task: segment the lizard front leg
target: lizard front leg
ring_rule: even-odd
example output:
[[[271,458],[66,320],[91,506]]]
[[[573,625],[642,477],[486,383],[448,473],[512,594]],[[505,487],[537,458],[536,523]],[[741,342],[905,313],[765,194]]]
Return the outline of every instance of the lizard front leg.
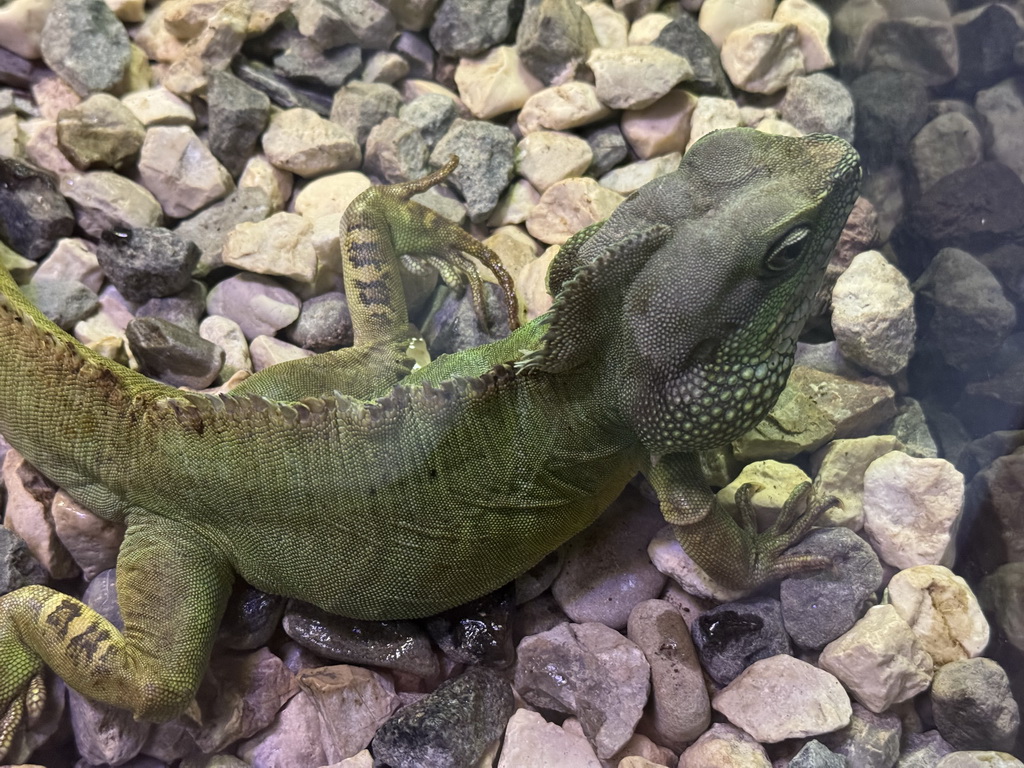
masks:
[[[831,497],[816,505],[809,504],[809,484],[802,485],[790,496],[777,520],[767,531],[759,532],[750,498],[757,488],[751,484],[743,484],[735,496],[741,519],[737,520],[717,502],[706,481],[697,453],[669,454],[649,463],[643,471],[657,493],[663,516],[672,526],[676,537],[689,556],[712,578],[725,587],[747,590],[794,574],[829,567],[830,561],[823,556],[805,555],[785,555],[785,551],[803,538],[820,515],[838,502]]]
[[[181,530],[150,520],[129,527],[117,562],[118,601],[124,624],[123,632],[77,599],[43,586],[28,586],[0,597],[0,734],[0,761],[10,748],[25,713],[31,719],[42,707],[41,671],[44,663],[76,690],[90,698],[130,710],[139,719],[166,720],[186,709],[201,679],[232,584],[233,572],[220,553],[201,536],[183,538]]]
[[[407,374],[412,364],[407,355],[410,343],[408,314],[400,272],[400,262],[413,271],[434,265],[448,284],[468,283],[479,321],[486,327],[484,286],[468,254],[488,268],[496,277],[505,294],[511,329],[517,328],[518,311],[512,280],[495,253],[456,225],[410,198],[443,181],[458,165],[455,156],[443,168],[420,179],[404,183],[371,187],[360,194],[349,206],[341,222],[341,254],[345,289],[353,326],[355,346],[273,366],[246,379],[235,390],[236,394],[256,394],[276,400],[293,401],[309,397],[325,397],[337,392],[366,400],[386,392]]]

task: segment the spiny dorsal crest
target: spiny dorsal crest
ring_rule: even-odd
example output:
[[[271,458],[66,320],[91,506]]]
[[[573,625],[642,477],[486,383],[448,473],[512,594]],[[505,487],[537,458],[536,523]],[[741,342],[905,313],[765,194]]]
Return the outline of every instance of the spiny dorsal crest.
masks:
[[[625,290],[632,278],[671,234],[671,228],[662,224],[656,224],[629,235],[609,246],[597,257],[580,267],[559,293],[545,318],[547,330],[542,338],[540,347],[523,357],[516,365],[521,372],[540,371],[556,373],[571,369],[594,357],[608,339],[607,316],[608,311],[620,311]]]

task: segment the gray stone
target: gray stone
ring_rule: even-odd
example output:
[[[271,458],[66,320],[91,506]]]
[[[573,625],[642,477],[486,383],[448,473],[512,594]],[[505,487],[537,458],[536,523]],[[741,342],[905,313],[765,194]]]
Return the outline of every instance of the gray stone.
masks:
[[[375,759],[394,768],[416,768],[429,765],[433,768],[458,768],[476,764],[491,744],[503,734],[507,722],[515,709],[513,693],[510,684],[495,673],[481,667],[475,667],[458,677],[447,681],[431,693],[414,703],[399,710],[375,735],[372,746]]]
[[[952,85],[958,93],[973,94],[1002,80],[1011,75],[1014,68],[1014,50],[1024,39],[1024,34],[1017,16],[1007,5],[988,3],[979,8],[955,15],[952,20],[960,53],[958,74]]]
[[[705,731],[710,723],[711,709],[702,671],[690,634],[681,614],[669,602],[662,600],[649,600],[636,605],[629,616],[628,638],[642,650],[651,668],[652,690],[646,716],[657,742],[678,752]]]
[[[283,627],[288,636],[323,658],[402,671],[429,680],[436,679],[440,668],[426,632],[415,623],[408,621],[364,621],[328,614],[306,603],[292,602],[285,613]]]
[[[649,542],[665,523],[659,507],[646,501],[638,493],[627,491],[603,513],[599,520],[569,542],[565,549],[565,561],[560,574],[552,585],[552,594],[563,610],[575,623],[599,622],[614,629],[625,629],[631,612],[638,603],[657,597],[665,584],[666,577],[651,564],[647,551]]]
[[[426,163],[429,153],[428,147],[418,129],[414,126],[396,117],[389,117],[372,128],[366,139],[366,149],[363,168],[367,172],[382,178],[389,183],[394,183],[416,179],[426,174]]]
[[[70,236],[74,228],[75,220],[68,203],[58,190],[51,176],[47,173],[32,165],[13,158],[0,158],[0,239],[21,255],[32,260],[38,260],[48,253],[59,239]]]
[[[523,64],[529,71],[546,84],[573,80],[597,43],[590,19],[578,4],[569,0],[525,0],[523,15],[518,27],[516,37],[516,48]]]
[[[514,686],[520,695],[533,706],[578,716],[584,733],[594,746],[599,757],[608,758],[617,752],[632,735],[648,696],[650,667],[641,650],[617,632],[601,624],[561,624],[547,632],[525,638],[518,647]]]
[[[382,122],[385,118],[396,116],[402,103],[401,95],[394,87],[383,83],[365,83],[361,81],[353,81],[338,90],[334,96],[329,118],[355,136],[358,143],[363,146],[372,128]]]
[[[788,768],[847,768],[848,764],[844,757],[831,751],[820,742],[816,740],[812,740],[803,746],[799,752],[789,761]]]
[[[191,283],[191,272],[198,262],[199,250],[193,243],[164,228],[141,227],[130,230],[104,232],[97,253],[99,263],[105,274],[124,297],[131,301],[142,302],[154,297],[170,296],[184,290]]]
[[[246,162],[253,153],[269,118],[270,100],[265,94],[242,81],[227,71],[215,71],[210,73],[207,93],[209,132],[208,142],[212,154],[236,177],[241,173]]]
[[[43,59],[49,67],[68,83],[83,97],[94,91],[108,91],[119,83],[124,75],[131,57],[129,38],[124,26],[103,0],[54,0],[43,28],[40,44]]]
[[[35,279],[27,285],[22,286],[21,290],[31,302],[45,315],[64,330],[71,331],[76,323],[89,315],[99,307],[99,300],[94,292],[76,280],[46,279]]]
[[[837,731],[822,736],[821,741],[835,752],[845,757],[850,765],[866,768],[890,768],[899,756],[902,727],[899,716],[894,713],[875,714],[855,702],[853,706],[853,715],[849,725]]]
[[[710,677],[720,685],[727,685],[754,662],[781,654],[791,654],[792,650],[789,638],[784,629],[780,601],[766,597],[721,604],[702,614],[691,626],[691,633],[703,667]]]
[[[454,153],[460,158],[460,163],[448,180],[461,194],[466,203],[471,221],[480,222],[485,220],[497,205],[504,190],[513,177],[516,140],[513,134],[508,128],[485,121],[472,121],[456,119],[447,133],[437,142],[430,156],[430,166],[437,168],[443,166]]]
[[[790,550],[791,554],[805,554],[827,556],[832,563],[831,568],[785,579],[780,586],[781,611],[786,630],[797,645],[806,649],[818,650],[851,628],[864,612],[875,600],[875,594],[882,584],[882,568],[877,556],[866,542],[846,527],[816,529]]]
[[[593,159],[587,174],[596,178],[604,175],[624,160],[629,155],[629,148],[620,128],[617,124],[611,124],[585,132],[584,137],[590,146],[593,153]]]
[[[942,757],[954,751],[952,745],[945,741],[937,731],[932,730],[921,733],[908,733],[904,735],[903,750],[894,768],[934,768]]]
[[[243,81],[266,94],[274,104],[284,109],[293,109],[300,108],[312,110],[321,117],[327,117],[331,111],[331,97],[315,90],[303,88],[259,61],[246,61],[237,58],[232,70]]]
[[[77,224],[90,236],[99,238],[105,230],[123,228],[152,227],[158,225],[164,216],[159,202],[145,187],[125,177],[110,171],[91,171],[83,174],[68,174],[61,178],[61,191],[73,205]]]
[[[515,612],[515,588],[512,582],[496,591],[427,619],[424,624],[434,642],[451,662],[475,665],[485,665],[500,668],[509,666],[514,660],[512,620]]]
[[[230,232],[239,223],[261,221],[271,215],[271,206],[267,194],[261,189],[253,187],[244,187],[237,190],[223,200],[180,222],[174,231],[177,235],[196,244],[200,250],[201,256],[196,272],[201,276],[221,264],[221,251]]]
[[[721,59],[718,49],[710,38],[700,27],[696,19],[688,13],[681,13],[663,27],[653,43],[687,59],[693,70],[693,77],[687,84],[687,89],[700,95],[718,96],[729,98],[732,94],[732,87],[721,65]]]
[[[58,146],[68,159],[80,170],[95,166],[116,168],[136,154],[141,148],[145,134],[145,126],[120,100],[106,93],[97,93],[74,107],[59,111],[56,125]]]
[[[157,318],[142,318],[129,322],[125,333],[134,355],[140,364],[140,370],[147,375],[157,378],[173,386],[186,386],[193,389],[201,389],[213,383],[223,364],[224,352],[214,344],[178,326]]]
[[[1020,712],[1011,690],[1007,673],[993,660],[979,657],[950,663],[939,667],[935,672],[930,695],[936,727],[945,740],[958,750],[1008,750],[1013,748],[1020,725]]]
[[[983,580],[978,595],[981,605],[991,613],[1008,641],[1019,650],[1024,651],[1024,562],[1010,562],[1002,565]]]
[[[176,295],[164,297],[157,297],[150,299],[140,306],[135,314],[137,318],[150,317],[159,318],[178,326],[192,333],[199,333],[199,322],[205,311],[207,291],[205,285],[193,279],[187,287]]]
[[[922,191],[927,190],[942,178],[956,171],[976,164],[984,158],[984,142],[981,134],[974,122],[967,116],[958,112],[947,112],[937,116],[921,128],[910,144],[910,156],[917,179]]]
[[[808,75],[795,77],[790,80],[780,107],[781,117],[804,133],[820,132],[834,134],[852,142],[854,138],[855,118],[854,100],[848,87],[841,81],[825,73],[817,72]]]
[[[21,587],[36,584],[47,584],[48,575],[45,569],[33,555],[23,540],[16,534],[4,527],[0,527],[0,594],[5,594]]]
[[[284,331],[286,336],[291,342],[318,353],[353,345],[353,332],[347,297],[342,292],[329,292],[304,301],[298,319]]]
[[[399,119],[416,127],[429,147],[433,147],[436,143],[447,131],[458,114],[453,100],[441,94],[433,93],[428,93],[414,99],[400,108],[398,115]]]
[[[922,79],[909,73],[882,70],[865,74],[853,81],[850,86],[855,106],[855,120],[859,150],[864,161],[869,167],[884,167],[905,157],[908,143],[927,120],[928,94]]]
[[[931,312],[924,340],[938,348],[947,363],[961,370],[970,370],[993,355],[1015,327],[1017,318],[1014,305],[1005,298],[1002,288],[989,269],[967,252],[954,248],[943,248],[912,287]]]
[[[297,34],[289,40],[285,49],[274,58],[275,68],[285,76],[296,81],[316,84],[333,90],[339,88],[354,75],[362,64],[361,49],[355,45],[346,45],[325,51],[307,37]]]
[[[477,56],[502,43],[509,37],[522,6],[518,0],[501,0],[497,3],[490,0],[443,0],[437,11],[429,31],[429,40],[439,54],[453,58]]]

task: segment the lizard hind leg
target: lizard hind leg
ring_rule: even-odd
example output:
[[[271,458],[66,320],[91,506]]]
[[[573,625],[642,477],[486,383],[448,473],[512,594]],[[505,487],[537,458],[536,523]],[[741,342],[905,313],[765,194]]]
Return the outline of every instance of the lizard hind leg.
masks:
[[[118,601],[125,629],[121,629],[77,599],[43,586],[27,586],[0,597],[0,761],[10,748],[23,722],[30,726],[43,705],[41,673],[44,663],[84,696],[132,711],[139,720],[167,720],[187,708],[203,675],[234,576],[224,556],[200,537],[187,537],[182,529],[159,521],[130,525],[119,556],[117,570]]]

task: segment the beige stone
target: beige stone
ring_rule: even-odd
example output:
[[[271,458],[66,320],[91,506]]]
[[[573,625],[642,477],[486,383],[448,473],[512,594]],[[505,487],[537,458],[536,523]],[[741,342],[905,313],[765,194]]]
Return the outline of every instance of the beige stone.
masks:
[[[773,94],[785,88],[791,78],[806,72],[796,25],[767,21],[762,21],[740,28],[730,34],[723,45],[721,59],[723,68],[735,86],[750,93]]]
[[[172,93],[162,86],[132,92],[124,95],[120,100],[144,126],[165,125],[177,125],[194,126],[196,121],[195,113],[189,103]]]
[[[599,179],[600,185],[625,196],[635,191],[654,179],[677,170],[682,158],[682,152],[671,152],[665,155],[647,160],[642,160],[611,170]]]
[[[482,57],[460,59],[454,77],[462,101],[474,116],[481,119],[487,119],[521,108],[531,95],[543,89],[544,84],[530,73],[521,62],[514,46],[498,46]]]
[[[253,370],[257,372],[279,363],[311,357],[315,353],[271,336],[261,335],[253,339],[249,347],[249,351],[253,366]]]
[[[266,194],[270,204],[270,212],[282,211],[291,197],[294,183],[294,177],[292,173],[276,167],[271,163],[264,154],[256,154],[249,158],[238,181],[239,189],[249,187],[261,189]]]
[[[552,305],[553,299],[547,288],[547,275],[550,265],[557,253],[558,247],[553,245],[539,257],[527,264],[520,270],[516,284],[517,294],[519,296],[525,320],[530,321],[548,311]]]
[[[711,39],[720,49],[729,35],[735,30],[753,23],[771,19],[774,8],[775,0],[705,0],[701,6],[698,21],[699,26]]]
[[[530,182],[533,187],[542,193],[557,182],[572,177],[581,175],[591,164],[594,152],[586,141],[572,134],[552,131],[535,131],[522,139],[517,146],[516,155],[516,163],[519,174]]]
[[[629,22],[625,14],[602,2],[590,2],[582,5],[582,9],[590,19],[598,47],[603,48],[618,48],[627,46]]]
[[[41,55],[40,46],[41,33],[54,0],[12,0],[0,8],[0,45],[18,55],[28,59],[39,59]]]
[[[497,229],[482,242],[495,252],[515,283],[518,285],[521,271],[536,260],[538,255],[538,245],[521,227],[507,225]],[[489,270],[483,268],[479,273],[485,281],[497,283],[497,280]]]
[[[488,226],[496,227],[508,224],[520,224],[524,222],[532,209],[540,200],[540,194],[526,179],[519,179],[510,185],[487,221]]]
[[[629,29],[627,40],[628,45],[643,45],[653,43],[666,25],[672,22],[672,18],[665,13],[653,12],[636,19]]]
[[[574,178],[555,183],[543,193],[539,202],[531,211],[526,221],[527,229],[534,238],[546,244],[563,243],[582,228],[606,219],[623,200],[623,196],[602,187],[591,178]]]
[[[739,127],[744,124],[739,107],[734,100],[719,97],[707,96],[699,96],[691,118],[690,136],[687,149],[705,135],[715,130]]]
[[[170,217],[183,218],[224,197],[235,188],[230,174],[217,160],[192,129],[186,126],[154,126],[147,130],[138,163],[139,174],[142,182],[160,203],[165,213]]]
[[[620,124],[623,134],[633,149],[640,158],[644,159],[684,150],[689,140],[692,116],[698,100],[696,96],[686,91],[677,89],[671,91],[648,107],[624,112]]]
[[[563,130],[595,122],[611,115],[612,111],[600,102],[595,88],[592,84],[580,81],[574,81],[560,85],[546,88],[530,96],[520,111],[517,120],[520,129],[524,135],[537,130]]]
[[[144,227],[157,225],[162,219],[162,207],[150,191],[127,178],[110,171],[91,171],[84,173],[71,173],[61,177],[60,192],[73,203],[77,222],[87,234],[98,238],[103,230],[120,227]]]
[[[307,283],[312,282],[316,274],[317,258],[312,243],[312,222],[309,218],[293,213],[279,212],[262,221],[238,223],[229,233],[223,247],[221,257],[225,265],[260,274],[284,277]]]
[[[62,490],[57,492],[51,505],[51,509],[57,535],[81,570],[84,578],[90,580],[103,571],[114,567],[124,535],[125,525],[104,520],[76,502]]]
[[[369,178],[363,172],[351,171],[322,176],[305,184],[294,200],[294,211],[311,219],[315,219],[323,215],[344,213],[351,202],[361,193],[372,186]]]
[[[795,25],[798,30],[799,46],[803,55],[806,72],[816,72],[831,67],[835,64],[828,46],[831,25],[828,15],[819,7],[808,0],[781,0],[772,20],[778,23]]]
[[[594,48],[586,62],[594,73],[597,94],[602,103],[614,109],[640,109],[654,103],[680,82],[693,77],[692,67],[686,59],[663,48],[651,44],[611,49]]]
[[[277,167],[304,177],[310,177],[330,172],[357,168],[361,160],[361,152],[354,136],[340,126],[321,117],[311,110],[302,108],[295,108],[272,114],[269,125],[263,136],[263,149],[269,161]]]

